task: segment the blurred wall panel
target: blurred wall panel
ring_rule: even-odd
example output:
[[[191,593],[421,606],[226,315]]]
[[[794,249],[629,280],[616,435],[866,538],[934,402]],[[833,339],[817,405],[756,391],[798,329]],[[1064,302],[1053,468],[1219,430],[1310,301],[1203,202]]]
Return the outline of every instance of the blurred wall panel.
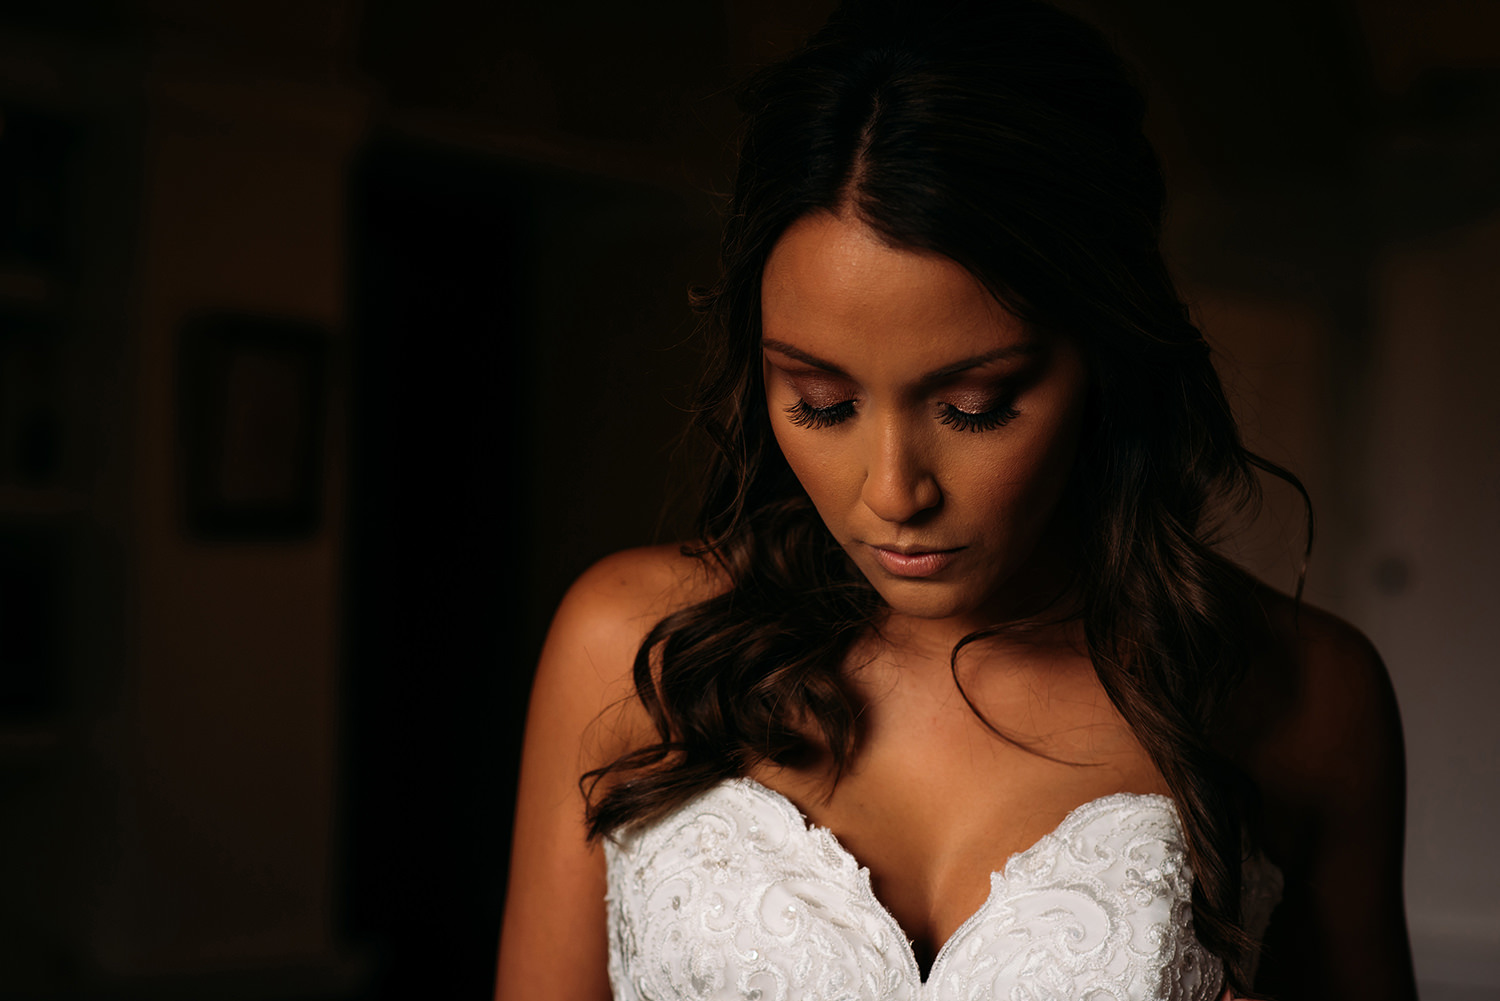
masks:
[[[1407,891],[1418,967],[1438,983],[1479,986],[1500,997],[1500,861],[1496,860],[1493,833],[1500,824],[1500,747],[1493,716],[1500,699],[1500,657],[1494,640],[1500,599],[1500,392],[1500,219],[1500,212],[1466,227],[1388,246],[1378,269],[1378,350],[1364,410],[1368,417],[1359,490],[1369,506],[1360,545],[1352,560],[1348,615],[1366,629],[1390,665],[1405,720],[1410,778]]]
[[[229,309],[318,321],[339,330],[344,298],[343,189],[347,155],[358,128],[358,108],[328,95],[164,67],[150,77],[138,273],[137,418],[133,439],[134,570],[129,602],[133,642],[124,769],[128,807],[121,822],[119,863],[97,914],[98,959],[112,975],[138,977],[330,961],[336,644],[343,452],[335,438],[324,471],[328,507],[321,531],[307,539],[262,542],[198,541],[185,532],[180,496],[176,387],[179,331],[185,319],[203,310]]]

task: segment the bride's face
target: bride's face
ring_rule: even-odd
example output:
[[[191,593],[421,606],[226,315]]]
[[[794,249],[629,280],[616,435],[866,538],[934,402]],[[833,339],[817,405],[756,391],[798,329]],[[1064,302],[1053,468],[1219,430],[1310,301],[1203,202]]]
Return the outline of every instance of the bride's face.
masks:
[[[774,247],[764,271],[761,295],[765,386],[769,416],[782,452],[833,535],[895,613],[928,619],[972,618],[978,625],[1022,610],[1035,577],[1056,570],[1054,538],[1055,517],[1076,453],[1088,382],[1085,366],[1070,339],[1029,329],[999,305],[970,273],[946,257],[891,246],[859,221],[817,212],[792,225]]]

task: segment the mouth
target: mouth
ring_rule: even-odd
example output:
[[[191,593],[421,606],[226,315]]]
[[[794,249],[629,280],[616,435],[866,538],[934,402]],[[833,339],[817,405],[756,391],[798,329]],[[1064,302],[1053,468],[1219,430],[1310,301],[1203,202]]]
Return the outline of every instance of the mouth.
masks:
[[[881,546],[869,544],[869,548],[877,561],[889,574],[905,578],[919,578],[932,576],[944,569],[963,548],[945,549],[934,549],[911,546]]]

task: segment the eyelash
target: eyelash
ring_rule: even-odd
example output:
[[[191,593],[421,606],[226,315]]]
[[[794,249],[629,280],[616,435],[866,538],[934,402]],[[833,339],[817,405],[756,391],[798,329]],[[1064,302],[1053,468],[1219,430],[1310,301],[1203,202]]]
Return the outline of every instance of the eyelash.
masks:
[[[854,415],[854,401],[847,400],[822,408],[815,408],[800,399],[785,409],[793,425],[809,428],[827,428],[841,423]]]
[[[943,415],[939,422],[961,431],[978,432],[993,430],[1009,423],[1020,414],[1013,404],[1007,403],[981,413],[970,413],[956,408],[949,404],[943,404]]]
[[[940,422],[959,431],[976,432],[994,430],[1007,424],[1020,415],[1014,404],[1006,404],[981,413],[970,413],[944,403]],[[815,408],[801,399],[784,409],[791,422],[796,426],[816,429],[832,427],[846,421],[855,414],[854,400],[847,400],[822,408]]]

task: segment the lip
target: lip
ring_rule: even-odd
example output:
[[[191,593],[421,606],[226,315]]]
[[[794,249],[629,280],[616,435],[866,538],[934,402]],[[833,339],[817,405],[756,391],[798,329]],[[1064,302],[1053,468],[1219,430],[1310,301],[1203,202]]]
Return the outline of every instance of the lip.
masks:
[[[962,548],[942,550],[907,547],[886,547],[870,545],[871,550],[876,559],[885,570],[895,576],[907,578],[921,578],[936,575],[948,565]]]

